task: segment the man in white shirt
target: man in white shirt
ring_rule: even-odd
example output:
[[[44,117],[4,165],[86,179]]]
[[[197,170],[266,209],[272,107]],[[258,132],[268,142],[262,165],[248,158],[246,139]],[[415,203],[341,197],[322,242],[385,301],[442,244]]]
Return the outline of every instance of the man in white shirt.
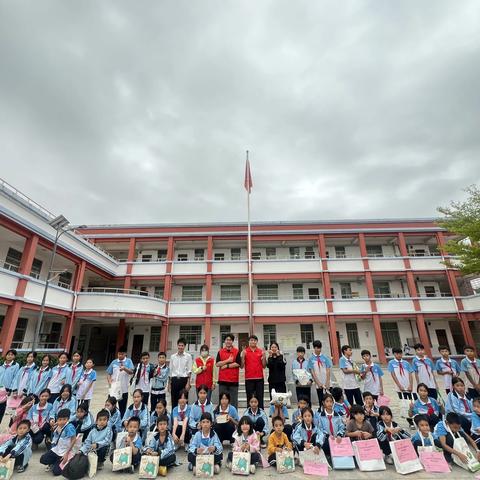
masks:
[[[168,385],[168,389],[171,393],[171,409],[175,408],[178,404],[178,400],[180,392],[183,389],[190,390],[190,384],[193,360],[191,355],[187,352],[185,352],[186,340],[183,338],[179,338],[177,342],[177,353],[173,354],[171,357],[169,365],[170,371],[170,381]]]

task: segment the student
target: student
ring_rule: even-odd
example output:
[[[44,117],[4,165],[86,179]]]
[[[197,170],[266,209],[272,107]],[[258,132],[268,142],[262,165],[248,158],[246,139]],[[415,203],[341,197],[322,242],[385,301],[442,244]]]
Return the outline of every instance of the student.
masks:
[[[73,414],[76,410],[76,402],[74,397],[72,397],[72,390],[70,384],[66,384],[61,387],[58,398],[53,402],[51,411],[49,417],[49,421],[52,428],[53,428],[55,423],[56,423],[58,412],[62,410],[67,409]]]
[[[95,384],[97,378],[96,371],[93,369],[94,365],[93,359],[89,358],[85,361],[85,365],[80,372],[81,372],[76,382],[76,399],[78,404],[85,403],[88,407],[93,396],[94,383]],[[73,369],[72,371],[72,377],[73,375]]]
[[[197,391],[203,385],[207,386],[208,390],[207,399],[211,402],[211,395],[216,386],[217,378],[217,370],[215,366],[215,359],[209,355],[209,348],[206,344],[201,346],[200,351],[200,356],[196,358],[192,365],[192,372],[196,375],[195,384]]]
[[[29,433],[30,427],[30,421],[24,418],[18,425],[16,435],[4,443],[0,445],[0,464],[5,463],[11,458],[15,459],[15,465],[17,473],[21,473],[25,471],[32,454],[32,440]]]
[[[85,441],[88,435],[91,430],[95,425],[94,419],[92,415],[88,410],[88,405],[82,402],[77,408],[75,413],[71,417],[70,421],[74,426],[76,430],[77,435],[82,433],[82,440]]]
[[[256,431],[263,449],[266,445],[266,438],[269,432],[267,415],[263,409],[259,408],[259,404],[258,400],[255,395],[252,395],[249,402],[249,406],[243,414],[247,416],[252,420],[254,427],[255,433]]]
[[[354,402],[359,405],[363,405],[363,401],[360,388],[356,377],[360,372],[352,360],[352,348],[348,345],[343,345],[341,351],[343,352],[339,362],[339,366],[343,373],[343,387],[344,393],[350,405],[353,405]]]
[[[426,416],[433,432],[433,429],[440,419],[442,413],[442,409],[435,399],[429,396],[430,389],[423,383],[419,383],[417,387],[417,393],[418,397],[417,400],[411,402],[409,413],[410,418],[418,415],[422,415]]]
[[[379,409],[375,402],[374,397],[369,391],[364,391],[362,395],[364,402],[364,406],[365,418],[369,421],[373,428],[375,433],[376,432],[379,415]]]
[[[17,374],[20,368],[19,364],[15,361],[17,354],[16,350],[11,349],[6,352],[5,357],[4,363],[0,367],[0,384],[6,391],[7,395],[11,395],[15,386],[14,382]],[[0,404],[0,425],[5,413],[7,403],[6,401]]]
[[[120,412],[117,406],[117,402],[116,398],[112,396],[108,396],[104,406],[109,413],[110,414],[108,424],[112,431],[113,437],[114,441],[117,433],[122,430],[122,417]]]
[[[49,398],[50,403],[54,403],[59,396],[61,390],[64,385],[69,384],[69,380],[71,377],[71,372],[69,367],[67,363],[69,358],[69,357],[67,352],[61,352],[58,358],[58,364],[52,368],[52,372],[47,386],[51,393],[50,400]]]
[[[292,429],[294,430],[297,425],[302,422],[302,411],[304,408],[311,407],[307,397],[300,396],[298,399],[297,404],[297,409],[293,411],[292,416]],[[316,423],[317,414],[315,414],[314,416],[314,420]]]
[[[286,383],[286,360],[281,351],[277,342],[271,342],[268,352],[267,362],[269,391],[270,396],[270,400],[272,400],[272,392],[273,388],[277,392],[287,392]]]
[[[177,340],[177,352],[171,356],[169,365],[170,371],[170,380],[168,386],[168,388],[171,393],[171,409],[175,408],[177,406],[180,393],[183,390],[190,391],[190,386],[193,360],[191,355],[187,352],[185,352],[186,342],[185,338],[182,337]]]
[[[27,418],[31,423],[30,435],[31,435],[33,444],[38,446],[42,443],[46,436],[50,436],[51,430],[50,424],[48,420],[51,412],[52,406],[48,401],[50,394],[49,389],[43,389],[39,395],[39,402],[33,405],[31,409],[28,412]]]
[[[144,450],[147,455],[159,456],[159,465],[158,474],[163,477],[167,476],[167,468],[174,466],[176,462],[175,445],[173,438],[168,429],[169,425],[169,418],[165,415],[159,415],[156,421],[156,432]]]
[[[346,400],[344,396],[343,391],[340,387],[333,387],[330,391],[335,401],[333,408],[334,408],[334,411],[340,415],[347,421],[350,416],[350,410],[351,406],[347,399]]]
[[[383,395],[383,382],[382,377],[384,373],[380,366],[372,361],[371,354],[370,350],[362,350],[361,355],[364,362],[361,366],[360,370],[361,374],[361,377],[364,381],[364,391],[370,392],[373,396],[374,400],[377,400],[379,395]],[[362,397],[363,400],[363,394]]]
[[[61,409],[58,413],[53,433],[52,448],[43,454],[40,458],[40,463],[46,466],[46,471],[52,471],[53,475],[58,476],[62,474],[62,470],[60,467],[60,463],[67,458],[75,443],[76,439],[76,433],[75,428],[69,421],[71,413],[68,409]]]
[[[241,356],[239,351],[233,344],[235,336],[230,333],[225,336],[224,344],[225,346],[218,351],[216,359],[216,365],[218,369],[218,376],[219,396],[224,392],[229,392],[231,399],[231,403],[234,407],[238,408],[239,371],[241,363]]]
[[[313,343],[314,352],[311,356],[308,362],[307,369],[312,376],[316,389],[320,408],[323,402],[323,396],[330,387],[331,369],[333,366],[331,359],[321,353],[322,349],[322,342],[316,339]]]
[[[151,403],[151,411],[155,410],[156,406],[161,399],[166,399],[166,391],[170,374],[170,370],[166,363],[166,353],[161,351],[158,355],[158,365],[154,368],[151,383],[150,399]]]
[[[138,363],[133,376],[130,380],[130,383],[133,383],[135,389],[140,389],[142,392],[142,402],[148,407],[150,392],[151,384],[151,380],[155,369],[154,365],[150,363],[150,354],[147,352],[141,352],[141,361]]]
[[[166,399],[160,399],[157,403],[154,410],[150,416],[150,431],[154,431],[157,423],[157,419],[161,416],[167,416],[168,422],[168,428],[171,429],[171,417],[168,413],[166,408],[167,402],[166,404]]]
[[[446,346],[439,346],[438,350],[441,356],[435,363],[436,370],[439,375],[443,376],[445,390],[448,395],[452,389],[452,378],[455,376],[459,376],[461,371],[460,367],[456,360],[450,358],[450,349]]]
[[[302,422],[298,424],[293,433],[292,438],[295,449],[297,452],[302,451],[310,451],[319,455],[321,447],[325,444],[325,433],[315,425],[313,420],[314,416],[311,408],[307,407],[302,412]],[[271,436],[276,435],[273,432]],[[279,417],[273,417],[278,419]]]
[[[205,385],[201,385],[198,390],[197,394],[198,398],[191,406],[190,409],[189,421],[188,423],[190,431],[191,437],[195,434],[200,427],[200,420],[204,412],[208,412],[213,418],[213,404],[208,401],[208,387]]]
[[[424,344],[418,343],[414,345],[416,355],[413,357],[412,364],[412,369],[415,374],[417,384],[423,383],[428,389],[428,396],[436,400],[437,400],[437,395],[438,385],[434,374],[435,368],[432,360],[425,355]]]
[[[357,440],[365,440],[369,439],[373,437],[375,432],[371,424],[366,418],[363,406],[353,405],[350,411],[350,419],[346,425],[346,436],[352,439],[352,441]]]
[[[124,448],[130,446],[132,449],[132,462],[131,466],[121,471],[128,473],[133,473],[136,467],[140,464],[141,458],[141,453],[143,446],[141,437],[139,433],[140,425],[140,419],[137,417],[130,417],[127,422],[126,428],[127,434],[119,443],[118,448]],[[113,451],[110,456],[110,460],[113,461]]]
[[[298,346],[296,350],[297,356],[292,362],[292,373],[295,384],[297,403],[298,403],[300,397],[305,397],[310,405],[311,403],[311,387],[313,380],[310,373],[308,369],[309,362],[305,358],[305,348],[302,346]],[[307,385],[301,385],[295,373],[298,370],[302,370],[307,373],[310,379]]]
[[[127,358],[126,353],[127,349],[126,346],[121,346],[118,351],[117,358],[111,362],[107,369],[107,381],[110,387],[114,381],[118,381],[121,386],[122,397],[117,399],[119,410],[123,418],[127,405],[129,384],[130,377],[133,373],[134,367],[133,363],[130,358]]]
[[[271,466],[276,466],[276,453],[281,452],[285,450],[292,451],[293,449],[292,445],[287,436],[283,431],[284,423],[281,417],[274,417],[272,420],[273,427],[273,431],[268,440],[267,452],[268,456],[268,461]],[[297,425],[297,430],[299,427]]]
[[[417,432],[412,436],[411,440],[415,449],[418,455],[418,447],[434,447],[435,445],[433,436],[431,432],[429,420],[426,415],[420,414],[414,417],[414,421],[417,428]]]
[[[145,403],[143,403],[143,397],[141,389],[135,389],[132,396],[133,398],[133,402],[127,409],[122,418],[122,422],[125,429],[128,424],[128,420],[132,417],[138,418],[140,423],[139,428],[140,437],[145,438],[149,427],[149,414],[148,409]]]
[[[72,390],[77,398],[77,385],[80,379],[84,369],[81,362],[82,358],[80,352],[75,351],[72,356],[72,362],[70,365],[70,377],[68,381],[72,386]]]
[[[15,435],[18,425],[22,420],[27,419],[28,414],[34,404],[34,396],[27,396],[22,398],[20,405],[16,409],[14,415],[11,416],[9,426],[9,430],[12,435]]]
[[[477,445],[480,445],[480,398],[476,397],[472,402],[473,410],[471,420],[471,431],[470,435]]]
[[[52,371],[50,368],[50,357],[48,354],[42,355],[41,366],[31,374],[28,389],[28,393],[34,395],[37,401],[40,392],[46,389],[51,377]]]
[[[286,406],[279,403],[270,404],[269,411],[269,417],[273,419],[274,417],[278,416],[282,418],[284,422],[284,432],[291,441],[291,437],[293,430],[292,425],[287,424],[286,422],[289,418],[288,410]]]
[[[465,385],[462,379],[456,376],[452,381],[452,391],[448,394],[445,409],[446,413],[453,412],[460,416],[459,417],[461,421],[462,429],[468,434],[470,434],[471,424],[471,420],[473,409],[472,402],[465,393]]]
[[[110,414],[106,409],[102,409],[97,413],[95,425],[93,426],[80,449],[81,452],[85,455],[92,451],[96,453],[98,458],[97,470],[102,470],[113,438],[113,433],[111,427],[108,425]]]
[[[453,412],[448,412],[444,420],[437,423],[433,435],[436,446],[442,449],[446,460],[450,465],[454,462],[452,456],[454,453],[463,463],[467,463],[467,457],[461,452],[454,449],[454,438],[464,438],[465,440],[473,449],[478,460],[480,460],[480,453],[474,440],[466,433],[462,430],[460,416]]]
[[[245,388],[247,396],[247,403],[250,399],[254,394],[258,400],[260,408],[264,409],[264,369],[266,366],[266,354],[262,349],[257,347],[258,339],[257,335],[250,335],[248,342],[249,342],[248,346],[242,350],[241,357],[241,367],[245,369]]]
[[[172,420],[173,424],[172,429],[172,434],[174,441],[177,446],[181,446],[190,442],[190,432],[188,427],[188,423],[190,412],[190,407],[188,404],[188,391],[184,389],[179,392],[178,401],[178,405],[172,409]]]
[[[334,411],[334,397],[330,394],[326,394],[323,399],[323,409],[318,415],[314,416],[314,421],[318,427],[319,431],[323,432],[324,438],[323,447],[322,447],[326,454],[330,454],[329,438],[333,438],[337,439],[343,437],[345,433],[345,424],[342,416]]]
[[[12,393],[16,396],[24,396],[29,394],[29,388],[30,384],[31,376],[37,369],[35,362],[37,356],[36,352],[30,351],[32,352],[27,353],[26,359],[26,363],[23,367],[19,368],[14,380],[13,388]]]
[[[466,378],[466,383],[468,390],[468,395],[470,399],[480,396],[480,359],[476,358],[475,354],[475,350],[473,346],[465,345],[464,350],[465,358],[461,362],[460,367],[462,372],[465,372]]]
[[[380,418],[377,424],[377,430],[376,435],[385,458],[385,463],[392,465],[394,462],[391,453],[389,442],[396,440],[398,440],[410,438],[410,434],[400,427],[399,427],[397,423],[393,421],[393,415],[391,409],[386,406],[381,406],[379,409]]]
[[[223,456],[223,447],[217,435],[212,428],[212,415],[206,411],[200,418],[200,428],[193,437],[189,445],[188,452],[188,469],[196,475],[196,458],[198,454],[214,454],[214,473],[217,474],[220,472],[220,468]]]
[[[228,392],[223,392],[219,399],[219,403],[213,412],[214,424],[214,429],[222,443],[227,440],[232,444],[234,440],[233,437],[239,420],[238,411],[234,406],[230,404],[230,396]],[[222,422],[218,422],[219,419],[223,420]]]
[[[233,452],[250,452],[250,474],[254,474],[257,466],[262,462],[260,452],[260,444],[257,436],[254,430],[252,420],[247,416],[243,416],[239,421],[236,432],[233,434],[234,442],[232,449],[228,454],[226,465],[228,469],[231,469],[233,458]]]

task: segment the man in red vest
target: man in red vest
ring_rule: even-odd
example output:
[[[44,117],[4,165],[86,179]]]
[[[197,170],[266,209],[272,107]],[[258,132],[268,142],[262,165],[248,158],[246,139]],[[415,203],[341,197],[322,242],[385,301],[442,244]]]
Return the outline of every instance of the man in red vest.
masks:
[[[257,347],[258,337],[252,334],[249,338],[249,346],[242,350],[241,357],[241,367],[245,369],[245,386],[247,398],[247,404],[254,393],[258,400],[260,408],[264,409],[264,369],[266,366],[266,355],[265,351]]]
[[[216,385],[216,371],[214,358],[209,355],[209,346],[205,344],[200,347],[200,357],[197,357],[193,363],[192,370],[196,375],[195,384],[198,393],[199,386],[206,385],[208,388],[207,399],[211,402],[211,394]]]
[[[233,346],[233,343],[235,338],[233,334],[229,333],[225,338],[225,347],[218,351],[216,359],[216,365],[219,369],[218,373],[219,399],[225,391],[230,394],[230,404],[237,408],[238,408],[239,371],[241,360],[239,350]]]

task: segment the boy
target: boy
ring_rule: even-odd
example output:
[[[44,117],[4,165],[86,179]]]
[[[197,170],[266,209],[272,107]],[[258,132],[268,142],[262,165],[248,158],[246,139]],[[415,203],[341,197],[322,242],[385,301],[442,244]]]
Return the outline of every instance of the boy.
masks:
[[[284,425],[283,419],[280,417],[274,417],[272,420],[274,430],[268,439],[268,448],[267,446],[268,461],[271,466],[276,466],[276,453],[285,450],[292,450],[292,445],[287,436],[283,431]]]
[[[11,349],[6,352],[5,357],[5,361],[0,367],[0,386],[3,386],[5,388],[7,395],[11,394],[14,388],[14,381],[17,374],[20,368],[19,364],[15,361],[17,354],[16,350]],[[2,403],[0,403],[0,425],[5,413],[7,402],[5,401]]]
[[[296,394],[297,402],[300,397],[304,397],[307,398],[308,402],[311,403],[311,386],[313,382],[310,372],[308,372],[308,368],[309,362],[305,360],[305,348],[302,346],[298,346],[296,350],[297,354],[297,358],[292,361],[292,372],[296,387]],[[310,378],[307,385],[302,385],[299,381],[296,374],[297,370],[302,370],[306,372]]]
[[[363,406],[363,401],[361,393],[356,377],[360,372],[352,360],[352,348],[348,345],[343,345],[341,351],[343,352],[339,362],[339,366],[343,373],[343,390],[348,401],[352,406],[354,402],[359,405]]]
[[[60,463],[68,458],[76,440],[76,433],[75,428],[72,423],[69,423],[70,413],[69,409],[62,409],[57,413],[56,427],[53,433],[52,448],[43,454],[40,458],[40,463],[46,466],[45,471],[52,471],[53,475],[57,476],[62,474],[62,468],[60,468]]]
[[[150,354],[147,352],[143,352],[141,355],[141,360],[136,367],[134,376],[130,379],[130,383],[134,385],[135,389],[140,388],[142,391],[142,401],[147,407],[150,394],[150,382],[153,376],[154,370],[154,366],[150,362]]]
[[[361,355],[364,362],[361,366],[361,376],[364,380],[364,391],[370,392],[375,400],[377,400],[379,395],[383,395],[383,383],[382,376],[384,375],[383,371],[380,366],[376,364],[372,361],[371,354],[370,350],[362,350]]]
[[[158,472],[160,476],[167,476],[167,467],[175,465],[176,460],[174,440],[168,430],[169,420],[166,415],[160,415],[157,419],[156,425],[157,431],[144,451],[148,455],[159,456],[159,468]]]
[[[466,345],[464,348],[464,352],[466,357],[462,360],[460,366],[462,372],[465,372],[466,378],[466,385],[468,389],[468,395],[470,399],[480,396],[480,360],[475,357],[475,350],[473,346]]]
[[[343,391],[340,387],[333,387],[330,392],[335,401],[334,408],[334,412],[337,413],[346,419],[350,418],[350,411],[351,405],[348,400],[345,399]]]
[[[447,395],[449,394],[452,389],[452,377],[460,375],[461,370],[459,365],[456,360],[450,358],[450,352],[449,347],[445,346],[439,346],[438,350],[441,356],[436,362],[435,366],[436,370],[439,375],[443,376],[444,381],[444,385]]]
[[[435,368],[432,360],[425,356],[424,345],[418,342],[414,347],[416,355],[413,358],[412,365],[412,369],[415,374],[417,384],[423,383],[423,384],[427,385],[428,391],[428,396],[437,400],[437,393],[438,387],[434,372]]]
[[[124,414],[127,406],[128,397],[129,381],[130,377],[133,373],[134,367],[133,362],[126,356],[127,346],[121,346],[118,351],[117,355],[117,359],[113,360],[107,369],[107,380],[110,387],[114,381],[120,382],[122,395],[121,398],[117,398],[118,405],[122,418]]]
[[[330,388],[331,369],[333,365],[331,359],[322,354],[322,342],[316,339],[313,343],[314,352],[311,356],[308,363],[307,368],[314,380],[320,407],[322,406],[324,392]]]
[[[418,447],[434,447],[434,441],[433,437],[431,433],[429,420],[426,415],[421,414],[414,417],[414,421],[417,427],[417,432],[412,436],[411,440],[415,449],[418,455]]]
[[[18,474],[24,472],[28,466],[29,460],[32,454],[32,440],[29,433],[31,424],[29,420],[25,419],[19,422],[17,426],[17,431],[15,436],[11,438],[0,446],[0,464],[5,463],[11,458],[15,458],[15,466]]]
[[[139,434],[140,424],[140,419],[137,417],[130,417],[127,422],[126,430],[128,435],[121,440],[117,446],[117,448],[124,448],[130,446],[132,447],[132,465],[123,471],[127,473],[133,473],[136,466],[140,464],[141,457],[142,443],[142,439]],[[110,456],[110,460],[113,461],[113,451]]]
[[[364,407],[365,417],[370,423],[376,432],[379,415],[379,407],[375,405],[375,400],[373,395],[369,391],[364,391],[362,395],[364,403]]]
[[[472,401],[473,410],[471,418],[471,436],[477,445],[480,445],[480,398],[478,397]]]
[[[166,399],[166,388],[167,388],[170,371],[169,367],[166,364],[166,352],[159,352],[158,357],[158,365],[154,368],[152,377],[151,382],[150,401],[151,399],[151,411],[155,410],[156,406],[160,399]]]
[[[86,456],[91,450],[97,453],[98,461],[97,470],[102,470],[113,436],[112,430],[108,425],[110,414],[106,409],[102,409],[97,413],[96,420],[96,424],[89,433],[85,441],[80,450]]]

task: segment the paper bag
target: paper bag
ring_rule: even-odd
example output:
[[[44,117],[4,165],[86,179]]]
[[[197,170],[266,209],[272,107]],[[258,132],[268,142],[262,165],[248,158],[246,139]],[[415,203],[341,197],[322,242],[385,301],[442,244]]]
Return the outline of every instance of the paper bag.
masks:
[[[7,462],[1,463],[0,464],[0,479],[3,480],[9,480],[12,475],[14,470],[15,460],[16,459],[10,458]]]
[[[411,401],[407,399],[401,399],[400,401],[399,399],[400,409],[400,416],[403,418],[409,418],[409,412]]]
[[[367,440],[361,440],[352,443],[356,461],[360,470],[363,471],[370,471],[387,470],[383,458],[383,454],[379,446],[377,439],[371,439]]]
[[[125,447],[123,448],[115,449],[113,453],[112,471],[117,471],[125,469],[131,466],[132,460],[132,447]]]
[[[87,456],[89,463],[89,467],[88,474],[89,478],[91,478],[95,475],[97,471],[98,459],[97,455],[94,451],[90,451]]]
[[[16,396],[12,395],[8,397],[7,402],[7,408],[9,408],[15,410],[19,407],[23,398],[23,396],[22,395],[18,395]]]
[[[450,468],[444,456],[443,452],[435,451],[421,451],[420,453],[420,448],[432,448],[430,447],[418,447],[420,460],[424,468],[427,473],[450,473]]]
[[[114,397],[118,400],[122,398],[122,389],[121,382],[118,380],[114,380],[116,381],[112,381],[112,382],[109,389],[109,395]]]
[[[200,454],[196,456],[196,477],[206,478],[213,477],[214,473],[214,455],[208,454]]]
[[[401,474],[407,474],[422,470],[423,468],[418,458],[413,445],[410,439],[399,440],[390,442],[390,446],[395,467],[397,472]]]
[[[249,472],[251,460],[251,456],[250,452],[240,452],[236,451],[238,452],[233,452],[232,465],[232,469],[231,467],[232,474],[241,475],[249,475]]]
[[[312,380],[311,374],[306,370],[302,369],[293,369],[292,373],[295,380],[297,380],[300,386],[308,386],[310,381]]]
[[[284,450],[281,452],[276,452],[276,462],[277,472],[282,474],[285,473],[291,473],[295,471],[295,464],[293,451],[289,450]]]
[[[115,444],[115,448],[118,449],[123,448],[125,445],[124,441],[127,436],[128,436],[128,432],[118,432],[117,435]]]
[[[337,443],[335,438],[329,437],[329,443],[332,461],[333,469],[341,470],[344,469],[354,469],[355,467],[354,457],[353,456],[354,454],[350,438],[346,437],[342,438],[342,442],[339,444]]]
[[[152,431],[147,432],[145,444],[146,448],[147,447],[151,444],[150,443],[154,437],[157,432],[156,430]]]
[[[141,458],[139,469],[139,478],[144,479],[155,479],[158,473],[159,461],[159,456],[155,456],[143,455]]]
[[[480,463],[477,459],[473,454],[466,442],[464,438],[460,437],[454,439],[454,444],[453,449],[457,450],[466,455],[468,460],[467,463],[463,463],[456,455],[453,455],[453,459],[454,463],[462,468],[471,472],[477,472],[480,468]]]

